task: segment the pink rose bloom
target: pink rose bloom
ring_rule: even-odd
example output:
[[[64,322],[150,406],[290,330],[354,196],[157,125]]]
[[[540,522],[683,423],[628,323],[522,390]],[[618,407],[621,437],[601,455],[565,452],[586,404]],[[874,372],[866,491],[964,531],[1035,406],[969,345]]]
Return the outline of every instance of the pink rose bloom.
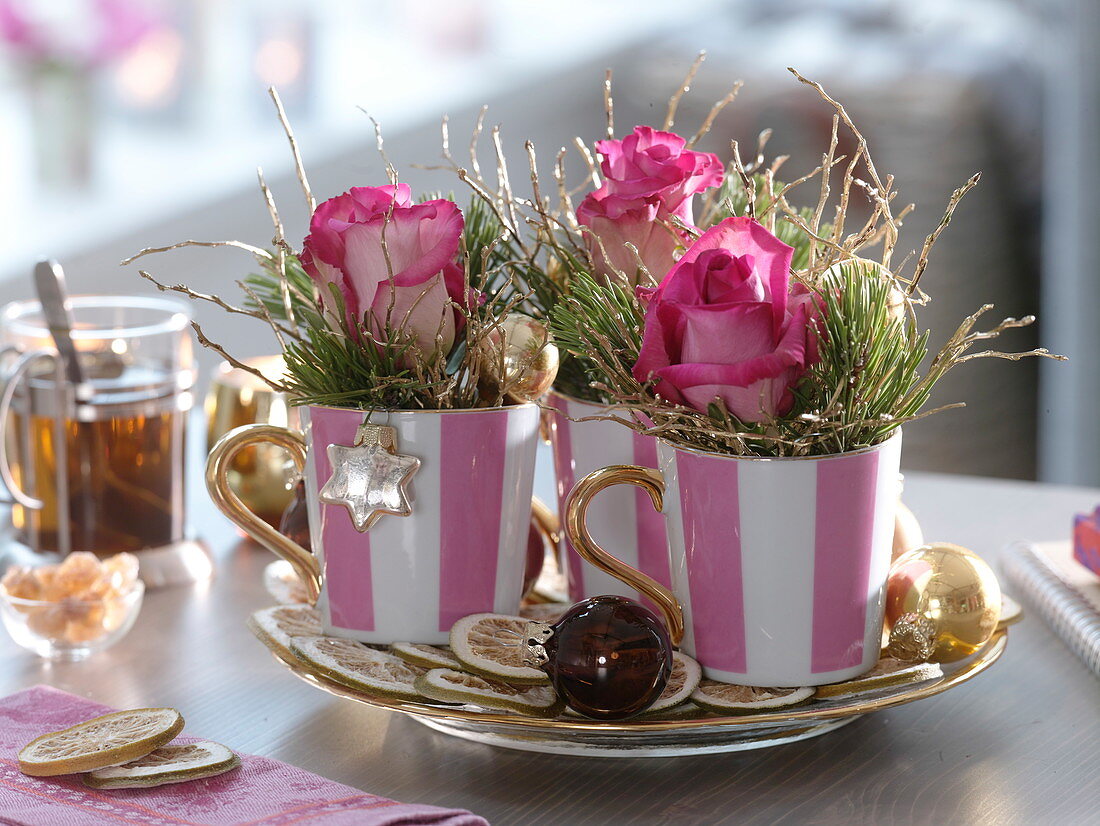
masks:
[[[638,290],[646,306],[642,348],[632,373],[641,382],[657,379],[656,392],[667,401],[686,405],[703,412],[720,396],[729,412],[743,422],[761,422],[788,413],[793,403],[792,389],[816,357],[810,321],[814,314],[812,295],[803,290],[789,291],[789,268],[793,250],[751,218],[735,217],[724,220],[704,233],[688,250],[655,290]]]
[[[623,199],[604,194],[602,189],[587,196],[576,211],[579,223],[589,228],[593,234],[584,234],[598,274],[607,277],[621,272],[631,277],[638,272],[639,260],[655,279],[659,279],[675,264],[675,250],[685,244],[683,234],[664,221],[658,219],[659,207],[656,203],[646,203],[634,208],[626,207]],[[627,242],[632,244],[639,250],[637,255],[626,247]],[[636,279],[632,277],[631,284],[636,283]]]
[[[414,205],[408,185],[355,188],[316,207],[301,255],[302,266],[319,287],[324,302],[331,294],[330,284],[335,284],[344,298],[348,325],[355,334],[361,326],[382,342],[401,335],[410,335],[423,353],[449,353],[465,318],[455,305],[466,306],[467,290],[462,269],[456,262],[464,222],[459,208],[450,200],[433,200]],[[383,228],[389,263],[382,246]]]
[[[625,139],[596,141],[595,147],[602,156],[601,168],[606,180],[601,188],[607,194],[635,204],[656,200],[665,215],[675,215],[688,225],[693,224],[692,199],[694,195],[721,184],[724,168],[716,155],[686,149],[686,139],[674,133],[659,131],[647,126],[638,126]]]
[[[0,38],[29,60],[41,62],[53,62],[73,68],[92,68],[116,59],[127,52],[149,33],[155,22],[147,3],[136,0],[79,0],[67,3],[52,3],[41,0],[0,0]]]
[[[623,246],[628,242],[635,245],[646,268],[654,278],[660,279],[674,264],[674,250],[686,241],[670,222],[673,216],[688,226],[693,226],[693,201],[695,194],[721,184],[724,169],[716,155],[688,150],[684,137],[639,125],[625,139],[597,141],[595,146],[602,157],[603,185],[585,198],[577,209],[578,222],[591,229],[587,242],[598,273],[607,276],[618,270],[630,276],[637,271],[637,258]]]

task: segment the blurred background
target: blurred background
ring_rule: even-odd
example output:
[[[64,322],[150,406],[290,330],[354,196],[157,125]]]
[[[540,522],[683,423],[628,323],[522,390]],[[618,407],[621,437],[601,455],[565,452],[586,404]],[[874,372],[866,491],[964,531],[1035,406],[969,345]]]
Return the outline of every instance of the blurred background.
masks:
[[[601,84],[605,67],[615,69],[616,121],[621,134],[637,124],[661,125],[667,100],[700,48],[709,55],[677,117],[677,127],[691,132],[737,78],[747,85],[710,132],[707,148],[728,159],[731,138],[752,146],[762,128],[775,129],[770,154],[791,154],[785,173],[794,177],[816,166],[827,141],[832,111],[784,70],[791,64],[843,100],[865,133],[880,172],[895,174],[901,201],[919,208],[906,220],[900,252],[920,247],[954,188],[979,169],[984,174],[936,248],[922,285],[935,299],[919,316],[939,345],[979,304],[996,303],[991,319],[1036,312],[1042,322],[1005,340],[1010,350],[1044,346],[1071,356],[1069,364],[982,362],[966,365],[942,384],[936,402],[968,401],[968,406],[907,427],[907,468],[1077,483],[1100,483],[1100,324],[1098,161],[1100,5],[1093,0],[771,0],[767,3],[732,0],[520,3],[490,0],[0,0],[0,301],[30,297],[32,262],[47,254],[64,262],[72,292],[149,292],[153,287],[117,262],[140,249],[190,238],[270,244],[272,229],[255,177],[258,164],[273,188],[292,244],[306,233],[307,213],[266,87],[280,88],[318,198],[385,181],[368,113],[382,124],[391,161],[414,190],[460,190],[451,173],[412,168],[439,158],[439,118],[450,114],[452,142],[463,150],[481,104],[490,105],[486,124],[503,124],[506,151],[520,165],[524,139],[533,139],[544,162],[579,134],[590,141],[603,133]],[[253,268],[246,253],[221,250],[186,250],[141,262],[162,280],[235,297],[235,281]],[[275,350],[263,327],[251,329],[205,306],[193,308],[209,333],[244,357]],[[206,376],[217,360],[205,352]]]

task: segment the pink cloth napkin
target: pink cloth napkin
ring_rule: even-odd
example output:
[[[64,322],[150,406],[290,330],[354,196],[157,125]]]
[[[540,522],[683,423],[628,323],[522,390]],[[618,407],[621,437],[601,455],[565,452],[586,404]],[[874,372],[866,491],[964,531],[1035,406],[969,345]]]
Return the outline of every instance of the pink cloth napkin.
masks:
[[[484,819],[465,811],[399,803],[340,784],[277,761],[257,756],[242,755],[242,767],[220,776],[156,788],[106,791],[85,787],[78,776],[38,778],[24,776],[18,769],[18,750],[35,737],[107,713],[113,709],[47,686],[37,686],[0,699],[0,824],[7,826],[89,826],[131,824],[149,826],[246,825],[323,824],[333,826],[488,826]],[[197,738],[179,737],[184,742]]]

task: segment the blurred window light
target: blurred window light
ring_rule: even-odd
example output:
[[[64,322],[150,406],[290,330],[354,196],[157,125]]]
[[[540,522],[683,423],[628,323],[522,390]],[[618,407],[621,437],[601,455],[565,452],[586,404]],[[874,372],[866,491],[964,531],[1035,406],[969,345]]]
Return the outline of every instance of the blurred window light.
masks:
[[[119,63],[114,72],[114,84],[119,98],[125,103],[136,108],[151,108],[164,106],[177,94],[185,48],[185,44],[180,34],[172,28],[164,27],[152,32]]]
[[[255,56],[254,65],[255,72],[264,85],[287,86],[293,84],[300,76],[304,67],[305,59],[301,44],[286,38],[272,37],[260,44]]]
[[[93,68],[115,60],[125,54],[147,34],[154,21],[144,0],[0,0],[0,38],[25,59],[40,63],[52,63],[73,68]]]

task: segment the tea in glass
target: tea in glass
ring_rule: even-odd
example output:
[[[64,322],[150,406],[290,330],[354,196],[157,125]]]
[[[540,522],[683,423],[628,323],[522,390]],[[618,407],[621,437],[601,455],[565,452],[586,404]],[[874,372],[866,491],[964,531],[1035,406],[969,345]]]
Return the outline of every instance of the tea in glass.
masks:
[[[164,548],[185,539],[184,487],[186,426],[194,374],[186,308],[170,300],[134,297],[83,296],[71,299],[74,322],[72,335],[85,380],[79,389],[65,381],[37,301],[9,305],[0,318],[0,336],[27,365],[14,390],[3,422],[7,464],[14,487],[13,525],[22,543],[39,552],[89,551],[101,555]]]

